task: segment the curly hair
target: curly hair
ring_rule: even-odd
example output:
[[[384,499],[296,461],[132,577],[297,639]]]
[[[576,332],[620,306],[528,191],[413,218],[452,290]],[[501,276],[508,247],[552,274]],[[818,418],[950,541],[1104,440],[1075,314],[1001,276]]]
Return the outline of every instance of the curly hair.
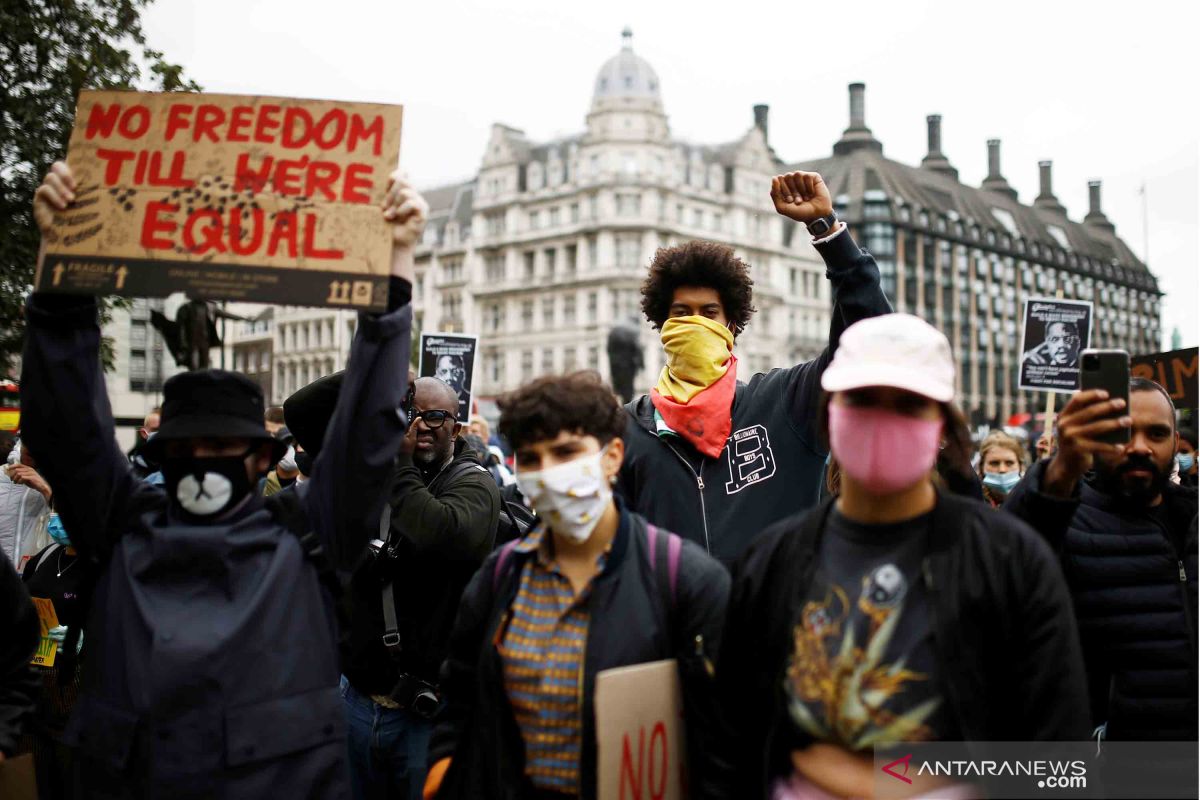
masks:
[[[503,396],[497,401],[500,409],[499,430],[514,449],[536,442],[556,438],[563,430],[596,437],[602,445],[622,436],[626,422],[625,412],[611,389],[594,370],[584,370],[561,376],[546,376],[538,378]]]
[[[656,329],[660,329],[668,318],[675,291],[682,286],[708,287],[717,291],[727,317],[734,325],[735,334],[742,332],[756,310],[753,304],[753,282],[749,272],[749,266],[735,255],[733,249],[725,245],[708,241],[691,241],[678,246],[658,249],[650,266],[649,273],[641,287],[643,313]]]

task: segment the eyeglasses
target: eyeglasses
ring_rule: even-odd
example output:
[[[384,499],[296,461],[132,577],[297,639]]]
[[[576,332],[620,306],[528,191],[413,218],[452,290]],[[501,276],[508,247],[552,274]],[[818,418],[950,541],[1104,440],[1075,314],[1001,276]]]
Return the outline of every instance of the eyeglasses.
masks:
[[[418,418],[422,420],[427,428],[436,430],[442,427],[453,415],[448,411],[435,409],[412,413],[410,424]]]

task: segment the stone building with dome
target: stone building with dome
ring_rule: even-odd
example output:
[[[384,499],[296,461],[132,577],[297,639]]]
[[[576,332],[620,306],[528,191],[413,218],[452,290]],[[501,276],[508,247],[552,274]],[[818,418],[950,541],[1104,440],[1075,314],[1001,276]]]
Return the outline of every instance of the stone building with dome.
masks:
[[[580,133],[538,143],[510,125],[494,124],[474,179],[424,191],[432,212],[418,258],[413,310],[419,329],[479,334],[480,350],[474,389],[486,412],[491,397],[542,374],[592,367],[609,377],[606,338],[614,323],[637,319],[646,363],[634,386],[646,391],[662,367],[658,337],[641,318],[639,287],[656,249],[697,238],[728,243],[752,268],[758,312],[737,344],[744,375],[814,357],[824,345],[829,326],[829,285],[806,231],[775,213],[766,192],[772,175],[798,168],[822,173],[852,234],[879,261],[885,290],[896,308],[923,316],[946,333],[958,358],[959,402],[975,424],[997,424],[1041,409],[1045,397],[1017,389],[1022,301],[1040,295],[1091,299],[1097,311],[1093,346],[1121,347],[1134,354],[1159,351],[1159,293],[1154,278],[1119,237],[1101,209],[1099,181],[1090,186],[1091,210],[1081,222],[1070,220],[1053,193],[1050,162],[1042,162],[1040,194],[1024,204],[1000,173],[999,141],[987,142],[988,176],[979,187],[965,185],[941,147],[941,116],[928,117],[929,153],[917,167],[889,159],[865,122],[865,86],[850,85],[850,124],[828,157],[787,165],[770,146],[767,106],[753,106],[752,123],[738,140],[719,144],[692,143],[673,137],[654,67],[634,51],[631,31],[625,30],[620,51],[601,66],[592,88],[592,101]],[[307,382],[343,366],[355,320],[349,311],[277,308],[269,325],[274,328],[273,399],[278,402]],[[262,326],[247,325],[245,335],[262,337]]]

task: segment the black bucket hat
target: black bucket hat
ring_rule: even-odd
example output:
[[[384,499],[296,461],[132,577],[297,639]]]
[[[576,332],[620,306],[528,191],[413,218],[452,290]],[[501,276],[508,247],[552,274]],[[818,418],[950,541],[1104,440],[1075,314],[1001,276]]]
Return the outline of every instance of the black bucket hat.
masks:
[[[164,446],[168,441],[198,437],[207,438],[240,438],[273,443],[272,463],[277,461],[287,452],[287,444],[271,436],[264,425],[264,401],[260,387],[244,375],[234,372],[208,369],[181,373],[170,378],[165,384],[160,427],[155,435],[144,446],[148,458],[161,463]]]

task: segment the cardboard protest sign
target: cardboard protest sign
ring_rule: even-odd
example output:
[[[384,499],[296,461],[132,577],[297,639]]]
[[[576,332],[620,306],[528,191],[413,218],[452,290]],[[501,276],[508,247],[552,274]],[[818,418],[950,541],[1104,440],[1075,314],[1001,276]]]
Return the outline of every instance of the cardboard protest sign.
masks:
[[[401,106],[247,96],[85,90],[80,94],[67,160],[77,181],[76,200],[44,237],[46,252],[35,279],[38,290],[161,297],[180,290],[195,298],[218,299],[385,310],[392,240],[379,210],[400,151]]]
[[[678,800],[687,796],[687,772],[681,692],[676,661],[672,659],[602,671],[597,674],[595,688],[598,800]]]
[[[1198,347],[1148,355],[1130,356],[1131,376],[1145,378],[1155,382],[1165,388],[1178,408],[1197,408],[1198,402],[1197,373],[1198,365]]]
[[[459,396],[458,420],[464,423],[469,422],[472,405],[471,400],[477,348],[477,337],[473,335],[434,332],[421,334],[420,361],[417,374],[422,377],[435,377],[449,384]]]
[[[1032,298],[1025,301],[1019,377],[1019,388],[1038,391],[1070,392],[1079,388],[1079,355],[1081,350],[1089,347],[1093,315],[1092,302],[1049,298]]]

